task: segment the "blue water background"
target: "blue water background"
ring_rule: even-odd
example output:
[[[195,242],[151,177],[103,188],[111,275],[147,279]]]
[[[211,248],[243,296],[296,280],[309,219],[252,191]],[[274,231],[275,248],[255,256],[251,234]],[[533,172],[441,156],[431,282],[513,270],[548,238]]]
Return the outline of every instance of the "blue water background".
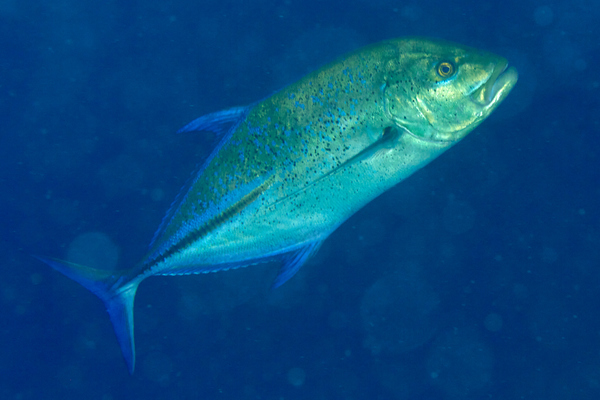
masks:
[[[340,2],[287,0],[118,1],[62,0],[48,1],[10,0],[0,2],[0,200],[2,240],[0,244],[0,399],[373,399],[600,399],[600,74],[600,2],[586,0],[475,2],[361,0]],[[256,101],[345,52],[376,41],[407,35],[424,35],[452,40],[500,53],[519,69],[520,81],[504,105],[473,134],[428,167],[373,202],[338,229],[293,280],[275,291],[269,289],[277,266],[265,265],[222,274],[147,279],[140,287],[136,301],[137,371],[129,377],[102,303],[91,293],[32,258],[31,254],[88,259],[93,266],[128,268],[141,258],[167,207],[212,142],[202,135],[175,135],[176,129],[202,114]]]

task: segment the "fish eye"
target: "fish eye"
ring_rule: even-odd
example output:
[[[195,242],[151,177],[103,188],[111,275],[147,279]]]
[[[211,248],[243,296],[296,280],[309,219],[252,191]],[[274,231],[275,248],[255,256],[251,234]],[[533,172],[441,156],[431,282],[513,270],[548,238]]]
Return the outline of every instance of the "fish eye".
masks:
[[[449,61],[445,61],[440,63],[439,63],[437,67],[437,72],[439,76],[445,79],[451,76],[455,73],[455,67],[453,63]]]

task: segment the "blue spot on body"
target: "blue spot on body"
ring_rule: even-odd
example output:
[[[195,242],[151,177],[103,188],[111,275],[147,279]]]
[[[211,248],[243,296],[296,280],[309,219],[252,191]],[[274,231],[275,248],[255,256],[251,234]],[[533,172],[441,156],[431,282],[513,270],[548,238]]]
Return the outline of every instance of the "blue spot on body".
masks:
[[[315,96],[311,96],[311,101],[312,99],[313,103],[318,104],[322,106],[323,104],[321,100],[317,97]]]

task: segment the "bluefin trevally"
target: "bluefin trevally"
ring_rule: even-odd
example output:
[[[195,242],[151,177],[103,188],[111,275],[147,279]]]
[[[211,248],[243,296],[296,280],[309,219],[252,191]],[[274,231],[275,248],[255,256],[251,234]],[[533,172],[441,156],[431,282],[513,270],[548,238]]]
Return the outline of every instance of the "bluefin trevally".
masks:
[[[151,243],[149,252],[136,267],[120,271],[105,271],[51,258],[40,259],[95,293],[105,303],[129,371],[133,373],[135,362],[133,304],[138,285],[149,276],[195,274],[222,271],[272,261],[280,261],[281,270],[273,285],[279,286],[292,277],[330,234],[359,209],[430,162],[463,138],[485,119],[506,97],[517,81],[517,72],[505,59],[487,52],[443,41],[420,38],[400,38],[379,43],[358,50],[314,72],[263,100],[249,106],[237,107],[203,116],[180,129],[181,133],[210,132],[217,137],[217,145],[171,206]]]

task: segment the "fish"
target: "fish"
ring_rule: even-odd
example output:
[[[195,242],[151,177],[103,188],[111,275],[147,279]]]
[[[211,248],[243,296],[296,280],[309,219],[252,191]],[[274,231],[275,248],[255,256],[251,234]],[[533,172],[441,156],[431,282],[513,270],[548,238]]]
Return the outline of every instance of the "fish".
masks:
[[[235,107],[199,117],[179,130],[184,135],[213,135],[215,146],[171,205],[151,242],[147,255],[134,267],[121,270],[103,270],[49,257],[39,259],[96,294],[105,304],[129,372],[133,374],[135,367],[134,320],[134,299],[139,283],[151,276],[202,274],[241,268],[267,262],[279,262],[281,267],[272,287],[279,287],[293,276],[319,248],[325,239],[345,221],[372,200],[408,177],[457,143],[489,116],[506,97],[517,82],[518,73],[504,58],[485,51],[437,39],[407,37],[384,41],[357,50],[307,75],[298,81],[251,105]]]

